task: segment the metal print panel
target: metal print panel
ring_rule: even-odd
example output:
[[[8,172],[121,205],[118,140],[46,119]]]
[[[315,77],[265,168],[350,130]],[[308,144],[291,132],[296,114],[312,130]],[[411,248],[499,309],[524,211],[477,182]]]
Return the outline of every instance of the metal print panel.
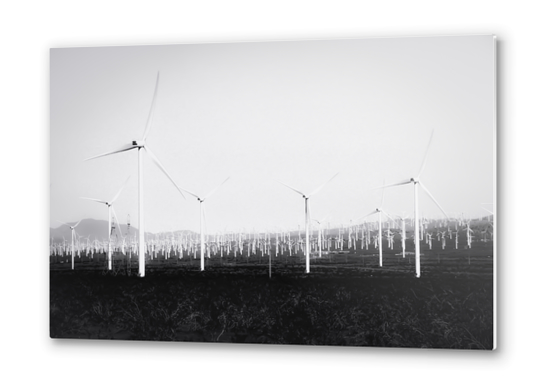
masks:
[[[52,48],[50,55],[50,337],[56,338],[103,339],[467,349],[493,350],[496,346],[494,225],[495,201],[496,68],[494,35],[462,36],[78,48]]]

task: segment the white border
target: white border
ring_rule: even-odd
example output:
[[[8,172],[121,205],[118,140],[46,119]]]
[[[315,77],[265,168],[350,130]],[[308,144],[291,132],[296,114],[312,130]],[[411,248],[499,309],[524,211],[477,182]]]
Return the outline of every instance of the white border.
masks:
[[[3,8],[4,21],[0,27],[3,36],[2,85],[2,202],[3,261],[2,292],[3,376],[7,382],[34,382],[39,379],[63,382],[93,383],[97,381],[164,382],[173,380],[215,382],[247,382],[306,381],[319,383],[358,380],[455,383],[459,381],[508,382],[524,377],[538,377],[539,311],[537,301],[542,257],[526,240],[523,230],[537,227],[540,188],[534,176],[539,165],[540,128],[539,95],[541,54],[538,49],[542,26],[539,22],[540,9],[536,2],[515,6],[487,1],[460,0],[436,3],[424,0],[372,2],[337,1],[331,2],[277,1],[270,3],[235,1],[225,2],[213,1],[200,3],[155,1],[140,6],[128,1],[107,2],[99,0],[88,4],[60,1],[6,4]],[[499,348],[492,352],[467,352],[350,348],[272,347],[159,343],[51,341],[48,337],[48,279],[46,258],[40,258],[40,250],[47,249],[48,207],[48,133],[48,50],[53,47],[81,45],[131,45],[215,41],[326,38],[486,33],[490,32],[499,36],[499,202],[499,253]],[[134,367],[144,367],[143,373],[136,376]],[[22,259],[28,264],[15,263]]]
[[[497,349],[498,335],[498,291],[497,287],[498,275],[497,261],[498,255],[497,251],[498,237],[498,233],[497,229],[498,225],[497,220],[497,212],[498,208],[497,199],[497,187],[498,183],[497,162],[497,141],[498,137],[497,133],[498,125],[498,58],[498,51],[497,36],[494,36],[494,113],[494,121],[493,128],[494,132],[493,145],[493,174],[494,172],[493,181],[493,256],[494,260],[493,283],[493,309],[494,343],[493,350]]]

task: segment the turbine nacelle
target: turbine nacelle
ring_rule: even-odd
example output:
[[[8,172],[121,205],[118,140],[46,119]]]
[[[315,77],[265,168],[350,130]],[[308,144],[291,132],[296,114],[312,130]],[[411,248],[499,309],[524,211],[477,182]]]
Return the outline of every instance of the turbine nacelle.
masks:
[[[132,140],[132,145],[139,148],[145,147],[145,140],[134,140],[133,142]]]

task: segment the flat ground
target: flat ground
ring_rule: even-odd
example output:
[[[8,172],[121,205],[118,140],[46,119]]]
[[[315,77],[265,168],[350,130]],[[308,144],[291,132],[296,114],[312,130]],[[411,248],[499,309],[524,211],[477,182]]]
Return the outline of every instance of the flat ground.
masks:
[[[50,336],[56,338],[107,339],[329,345],[483,349],[493,349],[493,266],[492,243],[478,242],[471,249],[423,250],[421,279],[414,278],[414,256],[395,255],[401,251],[386,251],[382,269],[378,265],[378,255],[372,250],[354,253],[331,254],[311,259],[311,273],[306,275],[303,255],[272,257],[272,277],[269,278],[269,258],[260,254],[240,257],[214,255],[206,261],[206,271],[199,272],[200,261],[191,257],[165,259],[162,255],[147,264],[145,279],[137,277],[137,260],[128,265],[125,259],[117,256],[114,271],[105,272],[103,257],[76,259],[75,271],[71,271],[71,264],[52,258],[50,277]]]

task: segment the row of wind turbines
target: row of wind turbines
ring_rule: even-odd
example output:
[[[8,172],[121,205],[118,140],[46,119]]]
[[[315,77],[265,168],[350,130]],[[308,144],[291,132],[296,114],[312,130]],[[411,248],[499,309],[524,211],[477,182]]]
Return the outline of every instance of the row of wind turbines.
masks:
[[[290,257],[305,253],[305,248],[309,247],[311,258],[322,259],[323,253],[329,259],[335,254],[348,254],[382,248],[386,242],[388,252],[394,250],[398,236],[403,258],[412,252],[406,252],[406,241],[414,243],[414,234],[408,235],[405,229],[407,220],[411,229],[414,225],[414,220],[409,217],[395,215],[397,221],[386,213],[382,212],[386,218],[384,222],[364,222],[360,224],[343,225],[331,227],[331,221],[311,219],[318,224],[317,230],[311,229],[308,240],[301,235],[301,225],[297,230],[280,228],[273,230],[247,232],[245,228],[240,231],[220,231],[213,234],[205,233],[202,246],[201,232],[197,235],[189,231],[153,234],[147,234],[145,257],[150,261],[161,259],[165,261],[170,259],[179,261],[185,257],[195,260],[203,251],[206,259],[219,258],[223,261],[227,258],[228,263],[244,256],[247,262],[254,256],[268,257],[270,265],[273,257]],[[441,249],[452,248],[459,249],[459,241],[467,249],[471,248],[475,238],[482,242],[493,242],[493,225],[491,217],[475,220],[475,227],[471,227],[471,219],[458,218],[451,221],[440,219],[428,219],[422,216],[420,226],[420,235],[429,250],[440,245]],[[137,254],[137,236],[130,235],[129,218],[126,234],[116,231],[113,243],[110,237],[101,241],[97,238],[91,240],[92,235],[86,236],[78,235],[74,228],[75,246],[72,238],[71,250],[65,238],[59,243],[52,240],[50,248],[51,260],[63,262],[72,254],[83,262],[83,255],[89,262],[104,254],[108,256],[113,248],[116,255],[123,254],[127,265],[131,265],[132,253]],[[111,269],[108,258],[104,259],[106,269]],[[382,267],[382,258],[379,258],[379,266]],[[114,214],[119,229],[120,224]]]
[[[112,151],[104,153],[85,159],[87,161],[137,149],[138,155],[138,234],[139,276],[145,277],[145,257],[140,256],[145,254],[145,233],[143,184],[144,180],[143,169],[143,151],[147,154],[151,160],[173,184],[186,200],[184,192],[196,198],[200,205],[200,236],[201,270],[204,271],[204,243],[205,245],[203,226],[205,215],[204,203],[219,187],[229,180],[229,177],[214,189],[206,195],[202,196],[180,187],[173,179],[146,143],[152,124],[159,84],[160,73],[157,74],[153,97],[148,117],[142,137]],[[427,145],[420,170],[414,177],[393,183],[384,185],[374,189],[383,189],[410,184],[414,187],[414,236],[416,277],[421,277],[420,254],[420,239],[419,194],[419,187],[423,189],[443,213],[445,217],[449,219],[448,215],[421,181],[420,178],[424,170],[430,145],[433,137],[433,130]],[[305,193],[291,186],[281,182],[284,186],[299,194],[304,199],[305,217],[305,235],[308,243],[311,217],[309,200],[338,175],[338,173],[310,193]],[[86,197],[84,198],[107,206],[108,210],[109,230],[109,236],[111,236],[111,225],[112,215],[117,218],[112,204],[117,200],[128,181],[127,179],[116,195],[109,201]],[[383,197],[381,205],[374,211],[359,219],[363,219],[378,213],[379,223],[379,254],[380,266],[382,266],[382,214],[392,218],[382,209]],[[310,247],[305,245],[306,273],[310,273]],[[62,222],[62,224],[70,226],[72,233],[72,270],[74,265],[73,259],[74,249],[74,231],[79,223],[72,226]],[[109,241],[108,254],[108,268],[111,269],[111,241]]]

